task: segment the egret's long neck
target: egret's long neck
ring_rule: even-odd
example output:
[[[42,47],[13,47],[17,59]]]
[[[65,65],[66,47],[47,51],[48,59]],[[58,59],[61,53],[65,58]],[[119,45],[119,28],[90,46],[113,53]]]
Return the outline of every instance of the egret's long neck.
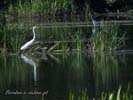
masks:
[[[35,28],[33,28],[33,40],[35,40]]]
[[[96,26],[96,21],[94,20],[92,16],[91,17],[92,23],[95,28]]]

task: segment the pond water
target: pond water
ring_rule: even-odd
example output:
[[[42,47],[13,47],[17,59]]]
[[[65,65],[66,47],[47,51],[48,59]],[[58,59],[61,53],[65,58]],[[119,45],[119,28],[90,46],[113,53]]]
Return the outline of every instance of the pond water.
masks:
[[[116,22],[120,25],[119,29],[123,32],[127,32],[130,38],[127,41],[128,46],[121,50],[108,53],[102,53],[96,52],[98,53],[91,54],[87,52],[83,52],[77,51],[73,52],[57,53],[25,53],[18,54],[12,53],[5,55],[0,53],[0,97],[3,100],[26,100],[30,99],[35,100],[74,100],[69,98],[72,92],[75,96],[75,100],[77,100],[79,95],[81,95],[83,91],[87,91],[88,98],[97,98],[95,99],[101,98],[102,93],[106,93],[117,92],[120,86],[122,86],[122,91],[126,91],[130,83],[130,94],[133,94],[133,63],[132,38],[132,20],[119,20]],[[40,22],[42,23],[37,23],[33,21],[33,23],[29,22],[24,23],[24,21],[20,22],[15,22],[14,20],[13,24],[11,21],[8,25],[18,31],[14,31],[17,32],[21,29],[30,31],[29,27],[36,25],[39,27],[36,31],[36,41],[42,42],[42,46],[47,45],[53,42],[57,42],[66,43],[70,42],[71,46],[74,47],[73,38],[68,38],[65,36],[70,35],[78,30],[82,30],[83,33],[91,33],[92,29],[87,27],[93,22],[79,22],[67,23],[69,22],[64,23],[60,22],[54,23],[46,23]],[[87,35],[84,37],[82,37],[83,40],[86,39]],[[59,33],[61,35],[55,35]],[[63,36],[61,34],[67,34]],[[28,27],[24,26],[27,25]],[[112,21],[107,21],[110,22]]]
[[[48,100],[69,100],[70,91],[71,92],[73,92],[76,96],[81,95],[82,91],[86,90],[87,88],[87,93],[90,99],[91,98],[98,98],[100,97],[102,92],[110,92],[117,91],[120,85],[122,86],[122,90],[127,90],[127,87],[129,83],[131,84],[130,88],[130,92],[133,93],[132,87],[133,81],[132,76],[133,78],[133,73],[132,75],[133,70],[132,65],[133,67],[133,53],[117,53],[106,55],[102,54],[98,54],[91,56],[87,54],[79,52],[75,53],[57,54],[45,54],[40,57],[37,58],[30,55],[23,54],[19,55],[6,55],[8,56],[2,55],[0,57],[0,63],[1,67],[0,74],[0,96],[4,100],[9,100],[7,99],[14,100],[27,100],[32,98],[34,100],[41,100],[42,98],[42,92],[44,93],[44,97]],[[23,93],[26,92],[25,94]]]

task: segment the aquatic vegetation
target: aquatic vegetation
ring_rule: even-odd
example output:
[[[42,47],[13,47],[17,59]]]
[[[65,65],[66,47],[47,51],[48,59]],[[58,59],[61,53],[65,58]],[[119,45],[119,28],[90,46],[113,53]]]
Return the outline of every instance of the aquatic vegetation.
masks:
[[[38,38],[41,42],[42,40],[41,48],[42,48],[46,47],[48,52],[67,52],[72,50],[76,50],[81,51],[84,45],[84,42],[82,41],[83,37],[84,39],[85,37],[81,28],[67,28],[69,27],[65,28],[66,27],[62,28],[47,28],[43,27],[45,28],[39,28],[41,29],[37,30],[39,34],[37,34],[37,40]]]
[[[65,28],[40,28],[36,30],[37,34],[36,35],[36,43],[39,39],[40,43],[39,42],[37,46],[35,43],[32,49],[31,47],[32,51],[35,51],[38,47],[41,48],[45,48],[45,52],[46,50],[49,52],[59,52],[76,51],[81,51],[86,49],[87,45],[85,42],[85,41],[89,40],[88,35],[87,37],[85,33],[90,34],[89,31],[87,31],[81,28],[67,28],[63,27]],[[101,30],[99,31],[92,36],[90,40],[92,40],[89,42],[93,45],[88,49],[92,48],[93,51],[109,51],[116,50],[123,46],[123,45],[125,41],[125,34],[122,34],[122,36],[118,37],[118,27],[114,25],[115,26],[103,24],[99,29]],[[11,52],[17,52],[24,43],[31,39],[30,37],[28,40],[25,38],[29,37],[30,34],[29,33],[26,37],[26,34],[30,32],[27,32],[31,30],[27,29],[18,29],[5,27],[1,33],[1,48],[4,48]]]
[[[129,93],[129,87],[126,92],[124,92],[120,89],[122,89],[120,86],[117,92],[118,93],[113,93],[115,92],[111,93],[110,92],[108,93],[103,93],[102,92],[101,97],[97,98],[94,97],[93,100],[98,100],[96,99],[101,100],[132,100],[133,98],[132,94]],[[87,89],[84,90],[80,93],[82,94],[76,95],[72,92],[69,93],[69,100],[91,100],[88,93]]]
[[[6,49],[7,47],[7,41],[6,43],[7,39],[7,32],[6,28],[2,28],[0,31],[1,31],[0,34],[1,32],[0,36],[1,42],[0,40],[1,44],[0,48],[2,48]]]
[[[9,52],[18,52],[20,48],[20,46],[21,46],[26,34],[25,35],[26,31],[25,33],[26,30],[21,30],[23,29],[17,30],[12,27],[10,28],[6,26],[2,29],[4,30],[1,30],[1,47],[4,51],[4,49]]]
[[[115,50],[119,49],[124,46],[125,41],[125,37],[126,33],[120,34],[119,33],[118,27],[120,27],[116,24],[113,24],[102,21],[100,24],[100,26],[98,26],[94,27],[98,30],[95,30],[95,33],[92,37],[93,50],[96,51],[108,51]]]
[[[7,35],[6,28],[4,27],[6,23],[6,18],[5,20],[4,12],[1,12],[0,10],[0,48],[6,49],[6,45],[7,37],[6,39]]]
[[[95,28],[97,28],[94,35],[93,33],[92,36],[90,36],[91,32],[91,28],[85,27],[84,28],[80,27],[64,27],[66,26],[60,27],[51,27],[53,26],[45,27],[40,27],[35,31],[37,32],[36,37],[35,43],[34,45],[32,49],[31,47],[31,52],[37,50],[37,48],[39,48],[43,50],[41,51],[54,52],[61,52],[76,51],[80,51],[92,49],[94,52],[101,51],[111,51],[119,49],[124,46],[126,33],[120,33],[119,35],[119,26],[115,24],[110,24],[105,22],[101,22],[100,26],[96,26]],[[23,29],[20,27],[24,27],[25,24],[19,26],[18,24],[11,27],[12,26],[5,26],[1,31],[0,37],[1,39],[1,48],[4,48],[11,52],[17,52],[24,43],[25,43],[33,37],[28,38],[30,35],[28,31],[31,33],[31,30],[27,29],[28,28]],[[85,43],[87,42],[88,40],[91,45],[92,46],[86,47],[89,45]],[[37,45],[36,43],[37,41],[38,43]],[[42,49],[46,48],[45,49],[45,50]],[[30,27],[32,26],[27,26]]]
[[[82,94],[77,97],[75,96],[71,91],[69,95],[69,100],[76,100],[76,97],[77,99],[78,100],[89,100],[89,98],[87,94],[87,89],[84,90],[80,93]]]
[[[67,14],[72,15],[77,13],[78,11],[77,6],[72,2],[74,1],[68,0],[51,0],[53,1],[45,0],[38,0],[24,1],[24,2],[21,0],[17,1],[15,5],[13,2],[10,2],[10,4],[8,8],[8,11],[9,15],[28,16],[40,16],[44,14],[47,16],[48,15],[49,17],[49,15],[53,16],[58,15],[63,15]],[[87,5],[83,8],[87,10],[84,10],[88,12],[89,10],[87,9],[91,9],[89,7],[89,5]],[[87,15],[89,14],[87,13],[86,13]]]
[[[32,0],[31,2],[27,1],[23,2],[20,0],[19,0],[18,4],[14,6],[13,4],[10,4],[9,9],[9,13],[14,13],[15,10],[16,12],[16,14],[19,15],[33,15],[43,13],[45,14],[48,13],[46,14],[51,13],[54,15],[57,10],[62,8],[64,6],[65,8],[65,3],[61,2],[59,1],[61,0],[55,0],[57,1],[53,0],[52,2],[50,1],[49,3],[49,0],[44,0],[46,1],[42,0]]]
[[[8,49],[9,49],[9,51],[12,51],[12,52],[18,52],[21,46],[23,41],[22,40],[24,40],[24,36],[25,34],[24,33],[19,35],[18,35],[20,31],[17,31],[17,30],[13,31],[13,33],[11,33],[11,38],[10,38],[10,42],[7,42],[8,43]],[[11,32],[11,31],[10,32]]]
[[[129,93],[130,84],[129,83],[127,90],[128,91],[122,91],[122,87],[120,86],[117,92],[118,93],[111,93],[107,95],[107,93],[103,94],[102,95],[101,100],[132,100],[133,99],[133,95]]]

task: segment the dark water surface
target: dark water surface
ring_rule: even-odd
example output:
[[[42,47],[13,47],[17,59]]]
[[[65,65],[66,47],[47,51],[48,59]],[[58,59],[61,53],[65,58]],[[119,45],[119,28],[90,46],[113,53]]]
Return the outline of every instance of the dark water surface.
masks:
[[[31,98],[34,100],[41,100],[42,98],[42,94],[44,94],[44,98],[48,100],[68,100],[69,98],[70,92],[72,92],[77,96],[81,94],[81,92],[87,89],[87,93],[89,97],[90,98],[94,98],[92,97],[99,98],[100,97],[102,92],[108,92],[117,91],[120,85],[122,86],[122,90],[126,90],[129,83],[131,84],[130,90],[132,90],[129,92],[133,93],[132,87],[133,81],[132,76],[133,78],[133,73],[132,75],[133,69],[133,54],[132,52],[123,54],[124,53],[111,54],[107,55],[103,54],[98,54],[91,56],[87,54],[79,52],[75,53],[57,54],[47,54],[42,55],[42,57],[37,58],[30,55],[20,54],[22,55],[7,55],[9,56],[1,55],[0,58],[0,93],[0,97],[4,99],[1,100],[29,100],[27,99]]]

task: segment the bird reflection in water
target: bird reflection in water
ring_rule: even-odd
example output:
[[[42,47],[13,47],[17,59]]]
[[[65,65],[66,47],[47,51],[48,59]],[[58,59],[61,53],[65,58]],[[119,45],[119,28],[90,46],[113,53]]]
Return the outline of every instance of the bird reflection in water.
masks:
[[[37,80],[37,65],[35,61],[29,56],[22,54],[21,53],[21,57],[25,63],[27,63],[33,67],[33,72],[34,76],[33,74],[34,78],[34,82],[38,81]]]

